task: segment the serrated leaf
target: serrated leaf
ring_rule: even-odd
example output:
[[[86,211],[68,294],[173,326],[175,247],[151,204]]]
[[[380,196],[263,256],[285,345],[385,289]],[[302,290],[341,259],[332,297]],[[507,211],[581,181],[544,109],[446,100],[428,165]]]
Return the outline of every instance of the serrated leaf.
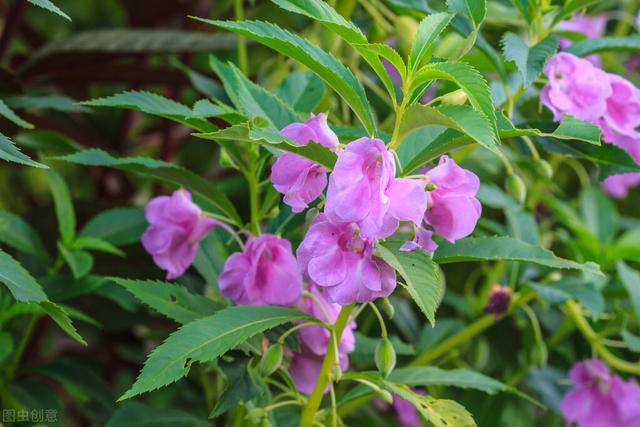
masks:
[[[220,61],[211,54],[209,57],[209,65],[222,81],[228,96],[239,111],[248,118],[254,118],[261,117],[267,120],[275,128],[279,130],[291,123],[298,121],[301,117],[288,105],[277,96],[258,85],[250,81],[236,66],[231,63],[224,63]]]
[[[54,4],[51,0],[27,0],[32,4],[40,7],[56,14],[70,21],[71,21],[71,18]]]
[[[210,426],[206,421],[189,413],[178,409],[163,407],[153,407],[140,402],[132,401],[124,404],[116,410],[106,424],[105,427],[196,427]]]
[[[118,284],[126,289],[142,302],[159,313],[182,324],[186,324],[198,319],[212,315],[224,307],[208,298],[195,294],[190,293],[186,288],[165,282],[146,280],[138,280],[110,277],[108,279]]]
[[[442,79],[450,81],[459,86],[466,94],[472,106],[477,110],[483,113],[488,119],[495,132],[496,128],[496,118],[489,88],[483,76],[473,67],[468,64],[461,62],[439,62],[437,63],[431,63],[421,68],[417,73],[413,82],[413,89],[418,88],[423,84],[436,79]]]
[[[235,32],[265,45],[301,63],[317,74],[342,97],[348,103],[364,126],[371,135],[375,132],[375,124],[363,86],[355,77],[352,72],[348,69],[333,56],[308,41],[273,24],[259,21],[244,21],[238,22],[210,20],[197,18],[203,22],[211,24],[226,30]]]
[[[51,317],[60,328],[70,336],[82,345],[87,346],[86,341],[80,336],[64,308],[54,303],[47,301],[40,302],[40,305],[50,318]]]
[[[27,129],[33,129],[34,125],[26,121],[20,117],[0,98],[0,116],[1,116],[18,126]]]
[[[116,158],[101,150],[90,149],[66,156],[56,157],[57,160],[86,165],[112,167],[144,175],[175,186],[187,188],[195,194],[212,204],[225,214],[238,225],[243,223],[234,206],[227,197],[211,182],[179,166],[162,161],[144,157],[132,157]]]
[[[78,104],[77,101],[69,97],[62,95],[45,95],[25,94],[23,95],[15,95],[6,98],[6,102],[11,108],[22,109],[47,109],[64,112],[81,112],[86,113],[90,111],[89,109]]]
[[[493,237],[468,238],[456,241],[456,243],[442,242],[434,254],[434,259],[437,263],[442,264],[457,262],[497,260],[528,262],[558,269],[575,269],[603,276],[598,265],[590,262],[584,264],[557,257],[550,251],[541,247],[532,245],[510,237],[501,236]]]
[[[490,149],[496,148],[496,139],[494,131],[487,117],[479,111],[468,106],[448,105],[444,105],[436,107],[420,104],[414,104],[407,109],[403,117],[399,135],[401,141],[409,134],[421,128],[429,126],[438,125],[444,126],[461,132],[470,136],[473,140]]]
[[[640,319],[640,273],[630,267],[624,261],[619,261],[615,264],[620,281],[628,293],[629,299],[635,315],[636,319]]]
[[[48,169],[48,166],[35,161],[23,153],[18,149],[10,138],[1,133],[0,134],[0,159],[25,165],[35,167]]]
[[[13,296],[17,301],[26,302],[38,302],[49,301],[41,287],[27,270],[22,267],[15,259],[5,252],[0,249],[0,281],[6,285]]]
[[[67,244],[74,240],[76,229],[76,218],[68,186],[60,175],[52,169],[47,171],[47,178],[54,202],[55,209],[60,235],[64,243]]]
[[[114,107],[130,109],[165,118],[181,123],[200,131],[211,131],[216,129],[216,126],[201,118],[197,118],[193,117],[193,111],[188,107],[178,102],[154,93],[143,91],[125,91],[107,97],[94,99],[82,102],[81,105],[100,107]]]
[[[306,158],[315,162],[331,170],[335,164],[337,159],[337,155],[325,147],[313,142],[303,146],[299,145],[278,133],[267,128],[257,126],[252,122],[247,122],[242,124],[231,126],[215,132],[199,134],[193,134],[197,137],[226,143],[241,142],[245,142],[261,144],[271,149],[276,149],[290,152]]]
[[[10,246],[19,251],[37,256],[41,260],[46,263],[50,258],[37,232],[31,225],[15,214],[0,209],[0,241]]]
[[[276,95],[281,99],[295,111],[308,114],[314,111],[325,95],[326,90],[323,82],[316,74],[306,71],[299,71],[288,74],[276,89]]]
[[[388,240],[383,243],[378,243],[376,250],[377,255],[390,265],[404,278],[407,289],[413,299],[432,325],[435,326],[435,313],[442,297],[444,286],[443,278],[440,271],[435,264],[427,254],[420,250],[409,252],[403,252],[399,250],[403,242],[399,240]]]
[[[58,248],[70,269],[75,279],[80,279],[88,274],[91,270],[93,266],[93,257],[87,251],[76,249],[70,249],[60,242],[59,241]]]
[[[237,306],[221,310],[212,316],[196,320],[182,327],[174,333],[150,354],[138,378],[131,388],[118,400],[123,400],[170,384],[187,375],[193,363],[214,360],[226,352],[242,343],[252,336],[284,323],[299,320],[314,320],[309,316],[294,309],[272,306]]]
[[[485,18],[487,11],[487,5],[485,0],[447,0],[447,4],[449,11],[463,15],[470,19],[476,29],[482,22]]]
[[[601,129],[597,126],[587,122],[578,119],[572,116],[567,115],[556,129],[556,130],[549,135],[554,138],[566,140],[576,140],[586,142],[595,145],[600,145],[600,140],[602,133]]]
[[[415,71],[420,65],[428,60],[429,54],[431,47],[441,33],[447,26],[453,17],[453,15],[448,13],[433,13],[424,18],[420,23],[409,54],[408,61],[408,67],[411,71]]]
[[[549,36],[532,46],[528,46],[521,37],[513,33],[506,33],[502,39],[503,53],[507,60],[515,62],[520,73],[523,79],[524,87],[529,87],[542,71],[547,59],[555,53],[557,49],[557,39],[553,36]]]
[[[91,237],[98,238],[117,246],[122,246],[138,242],[142,234],[148,225],[143,210],[135,208],[116,208],[101,212],[90,220],[82,229],[78,236],[83,237]]]

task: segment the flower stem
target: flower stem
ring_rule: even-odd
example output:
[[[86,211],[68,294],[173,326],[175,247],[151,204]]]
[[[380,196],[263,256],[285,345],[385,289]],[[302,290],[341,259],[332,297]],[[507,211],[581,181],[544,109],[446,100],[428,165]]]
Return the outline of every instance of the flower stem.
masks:
[[[8,370],[7,375],[9,379],[13,379],[15,375],[15,372],[19,366],[23,354],[32,335],[38,320],[41,317],[37,314],[33,314],[30,318],[27,325],[26,329],[23,333],[22,338],[14,354],[13,360],[11,365]]]
[[[248,58],[245,38],[242,36],[237,36],[238,66],[245,76],[248,72]],[[234,11],[235,19],[239,21],[244,19],[244,15],[243,4],[242,0],[234,0]]]
[[[328,344],[327,349],[316,384],[302,413],[300,420],[299,427],[312,427],[316,412],[320,406],[327,384],[331,375],[334,360],[336,356],[336,347]],[[332,342],[334,336],[338,342],[348,322],[349,317],[355,305],[351,304],[342,308],[331,333],[330,342]]]

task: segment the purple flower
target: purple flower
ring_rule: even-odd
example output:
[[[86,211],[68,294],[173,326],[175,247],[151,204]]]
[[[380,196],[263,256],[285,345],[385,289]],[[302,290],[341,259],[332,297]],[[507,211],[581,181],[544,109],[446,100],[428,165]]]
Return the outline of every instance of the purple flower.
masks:
[[[425,214],[425,222],[433,227],[435,231],[450,242],[454,242],[472,233],[481,215],[481,204],[475,196],[479,189],[480,185],[479,179],[474,173],[459,166],[446,155],[441,157],[438,165],[427,172],[426,176],[429,184],[433,184],[436,188],[428,193],[428,208]],[[423,236],[423,240],[428,243],[427,236]]]
[[[393,403],[392,405],[398,422],[401,427],[422,427],[423,425],[421,418],[417,410],[413,404],[397,395],[393,395]]]
[[[497,317],[502,316],[508,310],[512,295],[512,291],[509,287],[496,284],[492,288],[489,293],[489,297],[484,309],[485,313],[489,313],[493,314]]]
[[[640,415],[640,386],[633,380],[625,381],[621,378],[610,373],[608,367],[601,361],[597,359],[590,359],[574,365],[569,375],[574,388],[563,397],[561,404],[561,411],[567,423],[576,423],[578,427],[625,427],[636,426]]]
[[[416,180],[395,178],[395,164],[392,152],[388,151],[382,140],[364,137],[351,142],[340,154],[329,180],[325,211],[328,216],[342,222],[354,222],[359,226],[362,236],[384,238],[394,233],[401,221],[411,221],[418,225],[426,209],[427,202],[426,195],[421,182]]]
[[[284,195],[284,203],[290,206],[293,212],[300,212],[309,206],[307,205],[319,196],[327,185],[327,170],[322,166],[310,160],[292,153],[284,153],[277,159],[272,168],[271,180],[276,190]],[[323,112],[315,115],[311,112],[311,118],[303,123],[293,123],[282,129],[279,133],[301,145],[306,145],[311,141],[313,141],[334,150],[339,144],[338,138],[328,125],[326,116]]]
[[[629,81],[615,74],[609,74],[610,83],[611,83],[612,94],[606,101],[606,110],[604,114],[602,127],[606,141],[615,139],[614,132],[625,136],[638,138],[640,135],[636,130],[640,125],[640,91]]]
[[[319,214],[312,223],[304,239],[297,250],[298,262],[303,273],[308,275],[317,285],[325,288],[329,300],[342,305],[346,305],[356,302],[368,302],[378,298],[388,296],[394,289],[396,285],[396,278],[395,271],[380,258],[373,256],[374,240],[361,236],[358,226],[354,223],[338,222],[330,218],[325,214]]]
[[[270,234],[264,234],[258,237],[250,236],[242,253],[234,253],[226,260],[223,271],[219,277],[219,286],[222,293],[238,304],[257,305],[275,305],[290,306],[295,304],[299,299],[302,289],[302,279],[289,241]]]
[[[428,253],[432,253],[436,250],[438,246],[433,240],[433,232],[429,230],[419,227],[415,232],[414,240],[405,242],[400,249],[400,251],[413,251],[417,249],[421,249]]]
[[[201,209],[192,202],[190,191],[181,189],[168,196],[162,196],[156,197],[149,201],[145,209],[145,216],[150,225],[143,234],[141,239],[143,247],[152,257],[157,266],[167,271],[167,280],[174,279],[182,275],[193,262],[199,247],[199,243],[218,222],[214,219],[202,215]]]
[[[318,379],[323,361],[324,355],[320,356],[312,352],[302,343],[300,352],[294,353],[288,370],[297,389],[302,392],[307,394],[311,394]],[[345,353],[340,353],[338,359],[341,370],[345,371],[348,367],[348,357]],[[326,393],[329,389],[328,385],[324,392]]]
[[[561,121],[565,113],[585,121],[596,123],[605,114],[607,107],[607,98],[612,95],[612,90],[609,75],[586,60],[567,53],[561,52],[549,59],[545,65],[544,72],[550,81],[541,91],[541,102],[553,112],[555,121]]]
[[[603,189],[611,196],[618,199],[623,199],[627,197],[630,190],[640,184],[640,173],[627,173],[623,174],[617,174],[608,176],[602,183]]]

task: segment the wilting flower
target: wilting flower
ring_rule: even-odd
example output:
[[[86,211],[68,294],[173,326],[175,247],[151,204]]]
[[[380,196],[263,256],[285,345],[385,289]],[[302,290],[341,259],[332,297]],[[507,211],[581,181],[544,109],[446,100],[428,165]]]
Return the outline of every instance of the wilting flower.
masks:
[[[290,306],[295,304],[299,299],[302,289],[302,279],[289,241],[270,234],[264,234],[258,237],[251,237],[247,240],[245,248],[242,252],[232,254],[226,261],[222,272],[219,277],[219,286],[222,293],[238,304],[259,305],[275,305]]]
[[[387,149],[382,140],[373,138],[363,137],[352,142],[340,153],[329,181],[325,211],[328,216],[339,221],[357,223],[362,236],[383,238],[393,234],[401,221],[410,221],[419,224],[425,211],[427,202],[426,195],[421,182],[417,180],[395,178],[395,165],[392,152]]]
[[[558,28],[562,30],[578,33],[585,35],[587,39],[592,39],[601,37],[605,32],[608,19],[608,15],[604,14],[593,16],[576,14],[569,20],[564,20],[558,23]],[[574,43],[570,39],[563,37],[559,37],[558,42],[560,49],[565,50]],[[586,59],[595,65],[599,66],[601,62],[600,58],[597,54],[586,56]]]
[[[149,201],[145,209],[145,216],[150,225],[143,234],[141,239],[143,247],[152,257],[157,266],[167,271],[167,280],[174,279],[182,275],[193,262],[199,247],[199,243],[218,222],[214,219],[203,215],[201,209],[192,201],[190,192],[181,188],[170,196],[162,196],[156,197]]]
[[[612,93],[611,83],[608,74],[596,67],[588,61],[567,53],[561,52],[549,59],[545,65],[544,72],[550,82],[541,91],[541,102],[554,113],[554,120],[560,121],[566,113],[583,120],[595,123],[605,114],[607,107],[606,101]]]
[[[319,214],[312,223],[304,239],[297,250],[298,262],[303,273],[308,275],[316,284],[324,288],[330,301],[343,305],[347,305],[356,302],[368,302],[378,298],[388,296],[394,289],[396,285],[396,278],[395,271],[383,260],[373,255],[375,240],[361,236],[359,227],[355,223],[339,222],[330,218],[325,214]]]
[[[300,212],[306,208],[310,202],[316,199],[323,191],[327,183],[327,169],[320,165],[310,160],[292,153],[283,153],[275,162],[272,168],[271,179],[276,190],[284,195],[284,202],[291,207],[293,212]],[[312,114],[310,119],[303,123],[293,123],[282,129],[280,133],[301,145],[306,145],[313,141],[329,148],[334,149],[340,144],[336,134],[328,127],[326,115],[322,112],[317,115]]]
[[[608,367],[601,361],[597,359],[592,359],[576,363],[569,374],[573,387],[563,398],[561,404],[561,410],[565,419],[569,424],[575,422],[578,427],[637,427],[640,419],[640,386],[633,380],[625,381],[621,378],[610,373]]]
[[[510,303],[512,295],[512,291],[509,287],[496,284],[492,287],[490,291],[488,300],[486,305],[484,309],[485,313],[493,314],[498,317],[506,313]]]
[[[428,208],[425,214],[425,222],[433,227],[435,231],[450,242],[454,242],[472,233],[481,215],[481,205],[476,196],[480,186],[479,178],[472,172],[459,166],[447,156],[442,156],[437,166],[428,171],[426,175],[428,184],[433,184],[436,188],[428,192]],[[423,241],[429,242],[428,236],[423,236]]]
[[[298,333],[301,340],[301,346],[300,351],[294,353],[289,371],[298,390],[310,395],[317,380],[323,360],[330,342],[330,332],[323,327],[314,325],[300,329]],[[316,298],[304,298],[301,304],[301,309],[323,321],[333,324],[337,320],[341,307],[328,301],[325,297],[321,288],[311,284],[308,289]],[[354,331],[356,324],[352,320],[345,327],[338,345],[338,359],[342,370],[346,370],[348,366],[348,354],[355,349],[355,338]]]

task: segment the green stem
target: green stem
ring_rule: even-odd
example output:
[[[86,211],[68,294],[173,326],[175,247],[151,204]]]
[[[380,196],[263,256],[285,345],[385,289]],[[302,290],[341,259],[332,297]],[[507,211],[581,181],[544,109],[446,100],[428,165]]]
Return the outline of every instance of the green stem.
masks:
[[[214,407],[215,403],[214,397],[209,383],[209,379],[203,365],[200,365],[200,378],[207,405],[208,411],[210,413],[212,412]]]
[[[248,58],[245,38],[242,36],[237,36],[238,65],[243,74],[248,75]],[[244,15],[243,4],[242,0],[234,0],[234,11],[235,19],[239,21],[244,19]]]
[[[255,163],[252,159],[249,171],[245,174],[248,184],[249,192],[250,214],[250,226],[252,234],[256,235],[260,235],[260,214],[259,209],[260,205],[259,196],[260,189],[259,188],[257,174],[257,170],[255,166]]]
[[[386,325],[382,316],[375,303],[371,302],[367,304],[369,304],[370,308],[371,307],[375,314],[378,320],[381,330],[381,336],[384,338],[388,337],[387,336],[387,332]]]
[[[336,348],[332,345],[328,345],[327,349],[317,381],[308,401],[303,410],[300,420],[299,427],[312,427],[316,412],[320,406],[325,389],[330,378],[335,357]],[[333,328],[329,342],[331,343],[334,336],[339,341],[355,305],[351,304],[342,308]]]
[[[30,316],[30,318],[21,340],[14,354],[13,360],[11,365],[8,370],[8,378],[13,379],[16,371],[19,366],[22,356],[32,335],[38,320],[40,316],[36,314]]]
[[[420,355],[410,362],[409,366],[416,366],[425,365],[434,360],[446,354],[461,345],[467,342],[487,329],[502,319],[492,314],[487,314],[470,324],[461,331],[444,341],[440,344],[429,351]],[[509,313],[526,304],[536,296],[533,293],[517,297],[510,306]]]
[[[409,95],[405,91],[402,102],[396,111],[396,117],[394,127],[390,144],[389,148],[393,150],[397,149],[400,144],[399,135],[401,125],[405,110],[409,99]]]

